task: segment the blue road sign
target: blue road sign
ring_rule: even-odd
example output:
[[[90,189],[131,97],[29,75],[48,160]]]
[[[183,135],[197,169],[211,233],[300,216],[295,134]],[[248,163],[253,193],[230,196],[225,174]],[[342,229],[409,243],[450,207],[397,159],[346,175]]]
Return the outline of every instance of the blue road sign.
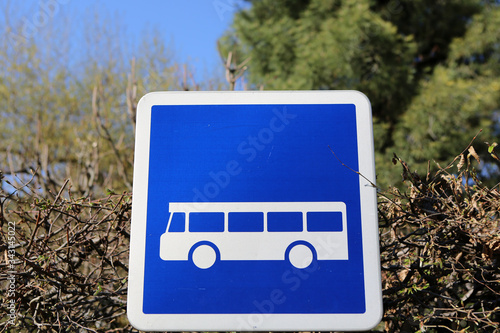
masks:
[[[142,330],[248,331],[253,330],[351,330],[369,329],[380,321],[382,311],[373,149],[373,140],[370,103],[363,94],[351,91],[323,92],[176,92],[147,94],[140,102],[138,108],[130,261],[128,315],[132,324]]]

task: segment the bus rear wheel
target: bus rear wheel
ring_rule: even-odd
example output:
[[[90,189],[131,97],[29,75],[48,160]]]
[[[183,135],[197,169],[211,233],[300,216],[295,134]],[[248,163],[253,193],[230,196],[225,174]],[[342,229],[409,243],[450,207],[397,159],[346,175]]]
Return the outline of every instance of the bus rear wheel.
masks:
[[[310,266],[316,258],[316,253],[312,245],[307,242],[303,241],[299,241],[291,244],[288,248],[286,252],[286,257],[289,262],[295,267],[299,269],[304,269]]]

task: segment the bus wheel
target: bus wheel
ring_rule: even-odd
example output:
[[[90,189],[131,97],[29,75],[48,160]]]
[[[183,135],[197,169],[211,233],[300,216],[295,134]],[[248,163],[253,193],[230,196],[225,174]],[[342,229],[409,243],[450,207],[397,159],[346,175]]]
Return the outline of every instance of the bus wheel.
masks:
[[[203,269],[211,268],[220,257],[220,255],[216,246],[209,242],[199,242],[192,247],[189,256],[192,261],[198,268]]]
[[[312,245],[307,242],[303,241],[298,241],[291,244],[288,248],[286,252],[285,257],[293,266],[299,269],[303,269],[309,267],[317,257],[316,252],[312,246]]]

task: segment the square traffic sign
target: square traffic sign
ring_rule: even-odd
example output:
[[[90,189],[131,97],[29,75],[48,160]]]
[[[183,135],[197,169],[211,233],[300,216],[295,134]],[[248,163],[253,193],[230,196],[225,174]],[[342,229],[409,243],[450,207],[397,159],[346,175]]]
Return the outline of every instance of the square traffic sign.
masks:
[[[142,330],[199,331],[301,330],[318,331],[370,329],[379,322],[382,314],[381,287],[371,109],[369,101],[363,94],[353,91],[285,91],[281,92],[161,92],[144,95],[138,106],[134,177],[128,306],[128,317],[133,325]]]

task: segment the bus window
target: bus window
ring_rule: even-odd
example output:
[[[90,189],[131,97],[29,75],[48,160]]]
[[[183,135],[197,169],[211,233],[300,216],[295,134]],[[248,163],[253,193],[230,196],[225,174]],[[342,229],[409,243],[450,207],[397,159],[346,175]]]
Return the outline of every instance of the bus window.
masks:
[[[317,232],[340,232],[343,230],[342,225],[342,212],[307,212],[307,227],[308,231]]]
[[[303,217],[302,212],[268,212],[267,215],[267,227],[268,231],[273,232],[299,232],[303,230]]]
[[[168,232],[184,232],[185,230],[185,213],[179,212],[174,212],[173,215],[172,220],[171,220]]]
[[[264,228],[263,213],[261,212],[229,212],[228,215],[228,232],[263,232]]]
[[[189,215],[189,232],[224,232],[224,213],[220,212],[191,212]]]

